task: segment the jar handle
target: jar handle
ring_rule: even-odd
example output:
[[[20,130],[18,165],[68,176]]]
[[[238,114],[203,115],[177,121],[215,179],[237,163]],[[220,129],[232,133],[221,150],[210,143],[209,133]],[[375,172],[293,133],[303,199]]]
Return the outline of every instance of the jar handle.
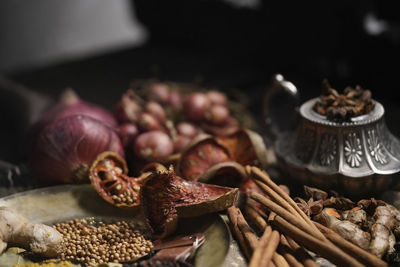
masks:
[[[298,90],[294,84],[284,79],[283,75],[279,74],[275,74],[272,79],[272,81],[265,95],[263,108],[265,121],[267,129],[267,133],[272,140],[273,141],[283,134],[288,133],[295,130],[299,120],[299,116],[300,98]]]

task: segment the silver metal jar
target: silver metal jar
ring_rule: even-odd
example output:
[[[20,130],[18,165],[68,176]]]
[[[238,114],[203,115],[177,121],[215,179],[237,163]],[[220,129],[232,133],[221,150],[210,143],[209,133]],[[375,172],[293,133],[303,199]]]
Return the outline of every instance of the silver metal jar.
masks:
[[[301,105],[298,114],[298,118],[295,129],[291,131],[275,131],[276,139],[274,143],[275,154],[282,169],[298,182],[326,189],[333,189],[350,196],[358,196],[369,194],[378,193],[398,183],[397,175],[400,171],[400,141],[388,131],[384,118],[384,108],[380,103],[376,102],[374,109],[368,114],[352,118],[350,122],[333,122],[313,111],[313,105],[318,98],[314,98]],[[267,109],[274,94],[279,91],[286,90],[295,98],[297,91],[293,89],[294,85],[284,80],[281,75],[276,75],[274,83],[275,88],[271,89],[272,94],[267,97]],[[267,111],[267,121],[272,125],[277,118],[271,119],[268,115],[272,113]],[[281,119],[285,119],[285,114],[281,114]]]

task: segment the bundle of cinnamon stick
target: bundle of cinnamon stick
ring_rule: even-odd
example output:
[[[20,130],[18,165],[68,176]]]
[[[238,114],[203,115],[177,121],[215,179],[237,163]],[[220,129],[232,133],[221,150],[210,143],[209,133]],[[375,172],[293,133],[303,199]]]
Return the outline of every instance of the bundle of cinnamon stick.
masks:
[[[249,262],[249,267],[262,266],[318,266],[308,252],[309,250],[339,266],[388,266],[386,262],[344,239],[333,231],[311,220],[297,205],[285,190],[273,182],[267,174],[256,167],[246,165],[246,171],[249,176],[266,195],[253,192],[243,208],[246,217],[257,232],[262,233],[260,239],[247,222],[240,209],[236,207],[229,207],[228,213],[233,233]],[[259,205],[269,212],[268,216]]]

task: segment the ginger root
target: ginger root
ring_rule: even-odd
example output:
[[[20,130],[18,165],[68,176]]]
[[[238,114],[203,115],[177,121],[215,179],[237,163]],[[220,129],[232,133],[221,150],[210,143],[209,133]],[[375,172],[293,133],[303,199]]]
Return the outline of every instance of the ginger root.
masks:
[[[2,254],[7,247],[8,244],[12,244],[29,250],[42,256],[49,257],[54,257],[58,255],[62,239],[62,235],[58,231],[51,227],[40,223],[31,223],[24,217],[13,210],[5,207],[0,207],[0,254]]]

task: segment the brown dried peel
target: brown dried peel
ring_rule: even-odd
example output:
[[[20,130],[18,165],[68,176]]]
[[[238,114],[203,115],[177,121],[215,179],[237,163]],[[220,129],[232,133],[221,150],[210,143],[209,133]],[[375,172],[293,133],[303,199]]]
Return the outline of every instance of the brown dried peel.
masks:
[[[162,238],[170,234],[175,231],[177,225],[178,217],[194,217],[213,212],[221,211],[234,204],[238,194],[238,189],[187,181],[176,175],[173,169],[162,173],[154,173],[147,178],[140,191],[140,198],[142,210],[148,226],[153,234],[157,238]]]

